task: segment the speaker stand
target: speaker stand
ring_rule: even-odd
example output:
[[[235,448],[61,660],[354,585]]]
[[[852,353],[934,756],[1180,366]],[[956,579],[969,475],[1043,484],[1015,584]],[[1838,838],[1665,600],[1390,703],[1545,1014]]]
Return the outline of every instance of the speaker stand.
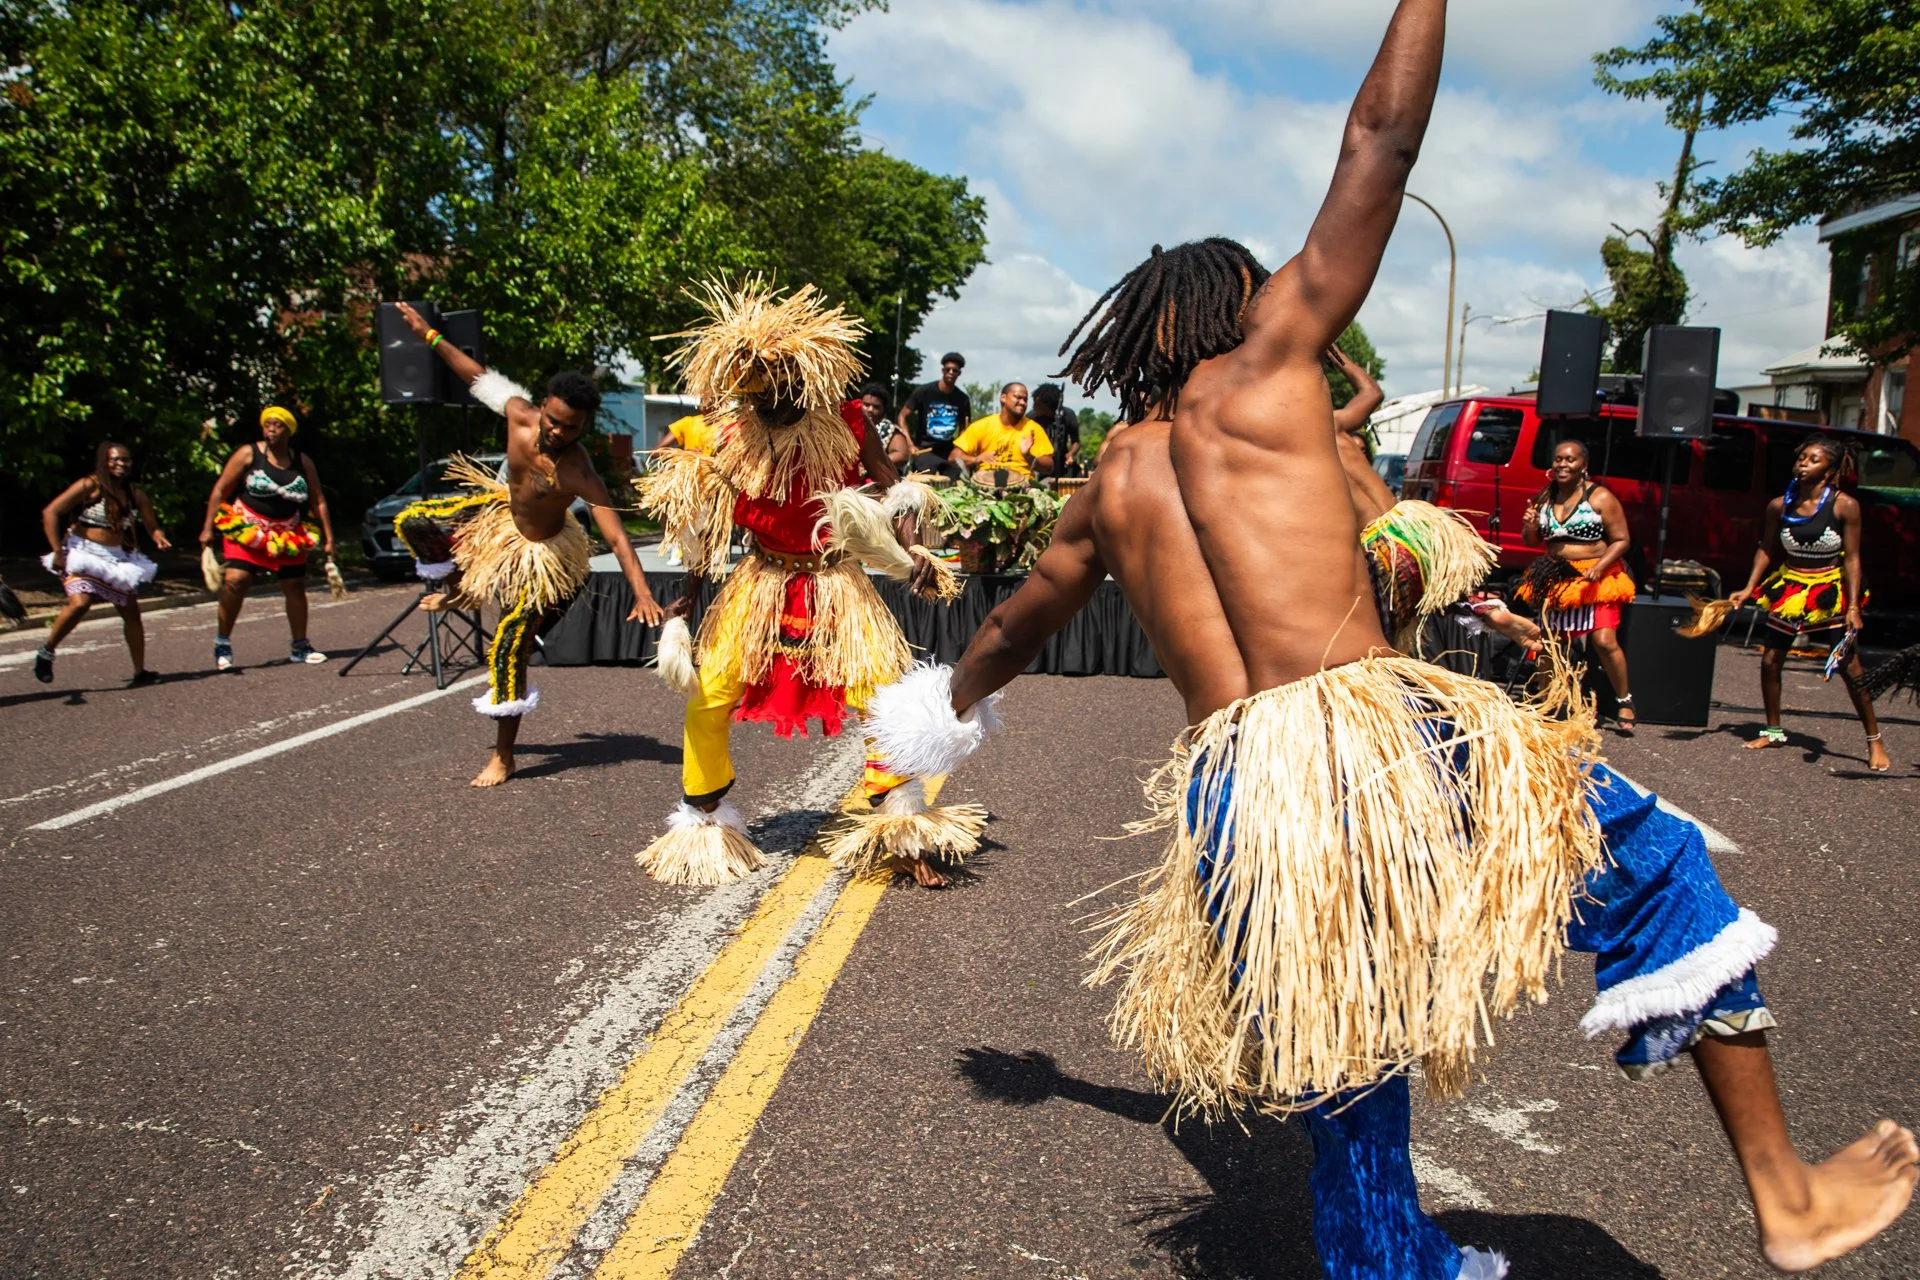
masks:
[[[409,650],[399,642],[408,656],[400,674],[409,675],[422,661],[423,652],[438,689],[446,689],[463,654],[472,660],[457,667],[461,670],[486,664],[485,648],[490,639],[482,623],[479,611],[426,611],[427,635]],[[415,598],[337,673],[343,677],[384,642],[417,611],[424,598],[443,589],[439,584],[425,583]]]
[[[1656,552],[1652,575],[1652,598],[1657,601],[1665,595],[1664,582],[1665,553],[1668,535],[1673,477],[1673,461],[1679,442],[1668,440],[1666,446],[1661,505],[1656,544]]]

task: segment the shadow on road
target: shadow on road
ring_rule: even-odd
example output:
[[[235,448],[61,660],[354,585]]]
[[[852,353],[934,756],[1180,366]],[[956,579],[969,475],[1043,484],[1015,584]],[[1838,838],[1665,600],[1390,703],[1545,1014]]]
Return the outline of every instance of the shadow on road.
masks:
[[[1322,1274],[1311,1236],[1311,1143],[1302,1125],[1262,1115],[1210,1125],[1195,1120],[1175,1121],[1167,1095],[1091,1083],[1060,1072],[1052,1057],[1036,1049],[1016,1054],[986,1047],[962,1050],[955,1069],[979,1098],[1027,1108],[1057,1097],[1139,1123],[1157,1125],[1208,1185],[1207,1193],[1143,1202],[1136,1224],[1147,1228],[1147,1242],[1165,1253],[1189,1280],[1297,1280]],[[1609,1280],[1659,1280],[1660,1270],[1636,1258],[1596,1224],[1569,1216],[1455,1211],[1435,1215],[1437,1223],[1456,1241],[1506,1253],[1516,1275]]]
[[[153,683],[139,690],[124,682],[86,687],[45,687],[28,692],[0,697],[0,708],[64,699],[71,705],[86,705],[88,694],[132,693],[136,695],[164,685],[194,681],[216,676],[233,676],[241,673],[207,670],[191,672],[163,672]]]
[[[516,768],[515,778],[526,779],[569,770],[611,766],[633,762],[682,763],[682,749],[677,745],[670,745],[648,735],[624,733],[599,734],[584,733],[571,740],[553,743],[519,743],[514,747],[516,758],[527,756],[539,758],[539,763]]]

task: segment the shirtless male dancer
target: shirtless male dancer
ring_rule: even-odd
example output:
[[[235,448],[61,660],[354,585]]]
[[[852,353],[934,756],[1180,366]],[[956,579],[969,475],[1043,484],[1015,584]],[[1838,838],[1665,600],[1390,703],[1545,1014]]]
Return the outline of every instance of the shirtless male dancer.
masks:
[[[1400,0],[1380,53],[1353,106],[1331,188],[1301,252],[1271,277],[1237,244],[1216,240],[1156,253],[1098,303],[1068,371],[1088,390],[1112,388],[1134,427],[1114,439],[1091,483],[1070,502],[1027,584],[989,617],[957,668],[922,668],[876,697],[869,729],[895,768],[921,776],[950,769],[990,731],[995,697],[1112,574],[1184,699],[1192,726],[1159,797],[1178,828],[1168,859],[1104,945],[1107,973],[1130,970],[1114,1026],[1183,1103],[1216,1112],[1241,1105],[1304,1113],[1315,1144],[1315,1241],[1333,1280],[1480,1280],[1505,1274],[1499,1256],[1453,1245],[1419,1209],[1409,1153],[1407,1067],[1424,1059],[1430,1087],[1465,1083],[1458,1050],[1439,1051],[1443,999],[1456,972],[1477,992],[1491,972],[1497,1015],[1512,960],[1448,959],[1444,928],[1404,948],[1393,935],[1458,846],[1481,860],[1529,837],[1505,807],[1517,796],[1540,800],[1558,833],[1538,857],[1579,876],[1557,878],[1515,861],[1520,873],[1564,896],[1561,913],[1519,917],[1556,957],[1563,938],[1600,953],[1600,998],[1586,1024],[1631,1032],[1622,1067],[1650,1071],[1689,1051],[1744,1171],[1766,1260],[1782,1271],[1802,1272],[1865,1243],[1904,1211],[1920,1169],[1914,1135],[1888,1120],[1820,1165],[1805,1164],[1792,1147],[1775,1087],[1752,963],[1772,945],[1772,931],[1724,898],[1694,828],[1657,813],[1651,798],[1610,795],[1581,735],[1547,739],[1536,711],[1505,722],[1490,695],[1428,678],[1388,652],[1320,360],[1369,292],[1425,130],[1441,65],[1445,0]],[[1599,827],[1665,848],[1698,884],[1626,884],[1627,904],[1569,906],[1578,888],[1633,878],[1597,856]],[[1328,969],[1284,952],[1321,921],[1260,907],[1288,895],[1296,867],[1326,914],[1358,922]],[[1521,773],[1491,786],[1463,764],[1501,733]],[[1382,973],[1369,1006],[1316,1010],[1347,972]],[[1374,1060],[1297,1023],[1392,1032]],[[1520,929],[1505,903],[1473,898],[1466,936]],[[1663,928],[1638,928],[1633,907],[1651,906]],[[1426,825],[1433,796],[1454,830]]]
[[[506,419],[507,483],[469,469],[461,475],[471,486],[462,496],[418,502],[396,516],[396,530],[414,552],[422,577],[443,582],[446,589],[422,600],[422,609],[435,610],[492,598],[503,611],[489,653],[490,691],[475,700],[474,709],[496,720],[496,742],[491,759],[469,785],[489,788],[507,781],[514,773],[514,747],[523,714],[537,706],[539,694],[527,685],[527,662],[537,638],[585,583],[588,573],[588,541],[568,511],[576,499],[588,502],[596,528],[612,550],[636,600],[627,620],[657,626],[663,618],[607,490],[581,442],[599,403],[598,389],[582,373],[558,373],[540,398],[480,364],[432,329],[412,307],[400,302],[398,311],[417,336],[427,341],[479,401]],[[440,527],[445,522],[457,526],[450,543]]]

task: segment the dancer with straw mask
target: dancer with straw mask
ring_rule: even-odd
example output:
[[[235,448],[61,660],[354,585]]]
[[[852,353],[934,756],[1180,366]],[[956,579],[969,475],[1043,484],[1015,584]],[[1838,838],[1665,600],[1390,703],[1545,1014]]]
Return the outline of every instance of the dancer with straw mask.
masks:
[[[782,736],[804,735],[815,720],[829,737],[910,665],[906,639],[865,572],[869,565],[928,597],[952,600],[959,584],[917,541],[933,497],[925,485],[901,481],[877,434],[868,430],[859,402],[844,397],[860,372],[855,346],[864,326],[807,285],[786,295],[752,279],[736,287],[709,282],[694,294],[706,314],[673,357],[720,443],[711,456],[679,449],[656,452],[651,472],[636,482],[643,505],[662,520],[666,542],[688,565],[687,593],[671,607],[658,662],[663,679],[686,696],[682,804],[669,816],[668,830],[639,855],[649,873],[669,883],[722,884],[760,866],[761,857],[727,797],[736,780],[729,747],[732,722],[765,722]],[[836,861],[865,868],[894,864],[928,887],[945,883],[933,860],[961,857],[975,849],[985,814],[973,807],[931,807],[924,783],[896,775],[881,758],[869,758],[859,801],[828,842]],[[707,578],[726,577],[694,640],[686,620]],[[752,537],[751,552],[729,567],[729,545],[736,527]],[[878,494],[861,490],[863,472]]]

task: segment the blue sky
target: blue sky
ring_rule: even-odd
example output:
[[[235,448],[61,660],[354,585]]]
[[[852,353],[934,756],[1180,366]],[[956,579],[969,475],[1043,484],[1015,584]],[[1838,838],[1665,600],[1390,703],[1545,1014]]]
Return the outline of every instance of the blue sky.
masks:
[[[858,92],[874,97],[864,121],[869,142],[933,170],[964,175],[989,204],[990,263],[931,318],[917,341],[923,350],[964,349],[976,380],[1036,380],[1059,368],[1054,350],[1095,296],[1159,242],[1232,234],[1274,266],[1297,249],[1327,184],[1347,106],[1384,32],[1392,0],[895,0],[832,36],[831,52]],[[1654,106],[1613,99],[1591,85],[1592,52],[1647,37],[1653,17],[1679,0],[1456,0],[1450,11],[1448,60],[1432,130],[1410,187],[1442,209],[1460,242],[1460,297],[1478,316],[1525,317],[1605,283],[1597,249],[1610,224],[1650,227],[1680,145]],[[1687,245],[1680,256],[1695,291],[1691,322],[1724,325],[1721,385],[1757,382],[1759,368],[1821,339],[1826,255],[1805,228],[1765,252],[1724,240]],[[1431,214],[1409,205],[1361,320],[1387,359],[1389,396],[1438,387],[1446,302],[1446,244]],[[1538,363],[1539,320],[1470,326],[1466,380],[1505,389]],[[1702,153],[1724,172],[1756,144],[1782,145],[1783,128],[1703,138]]]

